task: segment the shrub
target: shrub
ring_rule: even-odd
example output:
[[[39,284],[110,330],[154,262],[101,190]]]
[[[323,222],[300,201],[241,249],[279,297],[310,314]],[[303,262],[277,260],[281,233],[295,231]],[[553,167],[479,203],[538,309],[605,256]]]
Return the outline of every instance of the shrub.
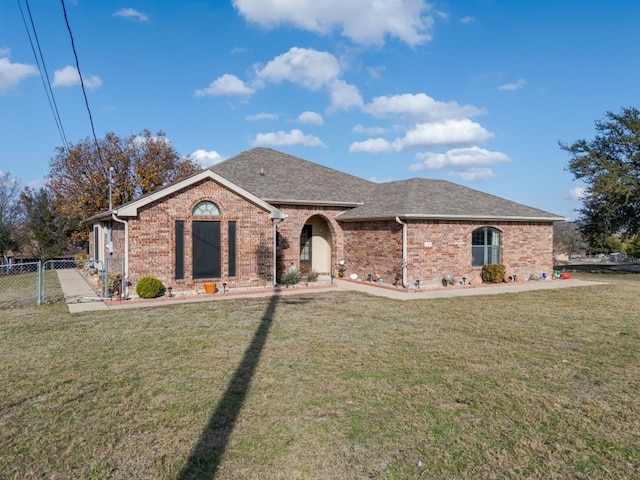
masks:
[[[315,282],[318,280],[319,274],[315,270],[311,270],[307,275],[307,281],[310,282]]]
[[[489,265],[484,265],[482,269],[481,276],[485,283],[500,283],[502,282],[506,272],[505,266],[501,264],[493,264]]]
[[[74,258],[76,261],[76,267],[80,269],[84,269],[86,264],[89,259],[89,254],[81,253],[77,254],[75,254]]]
[[[120,293],[119,290],[121,280],[121,276],[120,272],[115,274],[109,274],[108,287],[109,291],[109,295],[112,296],[116,294],[116,293]]]
[[[286,285],[293,285],[297,284],[300,280],[300,274],[298,270],[294,269],[295,270],[289,270],[281,275],[281,283],[285,284]]]
[[[137,295],[141,298],[153,298],[157,297],[161,295],[164,289],[164,287],[161,281],[155,277],[149,276],[140,279],[136,286],[136,291]]]

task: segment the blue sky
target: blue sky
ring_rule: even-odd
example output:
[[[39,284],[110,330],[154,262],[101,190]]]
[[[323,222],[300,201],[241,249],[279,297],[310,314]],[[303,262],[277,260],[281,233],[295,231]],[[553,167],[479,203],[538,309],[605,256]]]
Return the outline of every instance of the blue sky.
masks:
[[[257,0],[108,1],[66,0],[65,4],[97,137],[112,131],[124,137],[146,129],[165,132],[175,149],[207,166],[259,145],[269,147],[371,180],[386,181],[415,177],[441,178],[575,219],[581,187],[565,169],[569,159],[557,144],[594,136],[594,123],[608,111],[640,106],[639,25],[640,2],[572,0],[509,1],[467,0],[448,2],[413,0]],[[42,185],[56,148],[62,145],[19,8],[26,12],[26,0],[0,2],[0,169],[31,186]],[[29,6],[67,141],[75,143],[93,135],[60,2],[30,1]]]

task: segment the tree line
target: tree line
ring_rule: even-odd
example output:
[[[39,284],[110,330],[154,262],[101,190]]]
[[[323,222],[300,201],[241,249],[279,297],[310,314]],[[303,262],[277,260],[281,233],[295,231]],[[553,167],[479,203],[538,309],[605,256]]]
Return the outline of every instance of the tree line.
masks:
[[[46,260],[68,254],[75,247],[86,247],[90,226],[81,224],[82,220],[109,209],[109,189],[114,207],[129,202],[197,172],[201,169],[190,156],[181,156],[170,143],[163,131],[153,134],[146,129],[139,134],[121,137],[110,131],[98,141],[88,138],[66,147],[58,147],[49,164],[50,169],[44,185],[37,189],[27,187],[23,188],[19,179],[12,177],[11,172],[0,172],[0,263],[5,263],[10,251],[18,260],[26,257]]]

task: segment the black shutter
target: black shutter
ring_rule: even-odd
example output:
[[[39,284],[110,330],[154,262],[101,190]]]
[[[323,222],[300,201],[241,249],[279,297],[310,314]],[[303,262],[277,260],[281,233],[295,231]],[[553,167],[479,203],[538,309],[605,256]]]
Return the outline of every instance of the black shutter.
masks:
[[[228,224],[228,273],[229,277],[236,277],[236,222],[231,220]]]
[[[184,280],[184,220],[175,220],[175,266],[174,264],[175,271],[175,280]]]

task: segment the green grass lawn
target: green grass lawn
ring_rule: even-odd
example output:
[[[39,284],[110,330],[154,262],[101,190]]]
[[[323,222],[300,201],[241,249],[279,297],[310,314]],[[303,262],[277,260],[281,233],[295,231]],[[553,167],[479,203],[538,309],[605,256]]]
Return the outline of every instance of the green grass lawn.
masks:
[[[70,315],[61,304],[0,310],[0,479],[368,479],[491,479],[520,478],[623,479],[640,478],[640,274],[601,275],[576,274],[577,278],[610,282],[599,286],[404,302],[346,292],[303,293],[294,296],[220,301]]]

